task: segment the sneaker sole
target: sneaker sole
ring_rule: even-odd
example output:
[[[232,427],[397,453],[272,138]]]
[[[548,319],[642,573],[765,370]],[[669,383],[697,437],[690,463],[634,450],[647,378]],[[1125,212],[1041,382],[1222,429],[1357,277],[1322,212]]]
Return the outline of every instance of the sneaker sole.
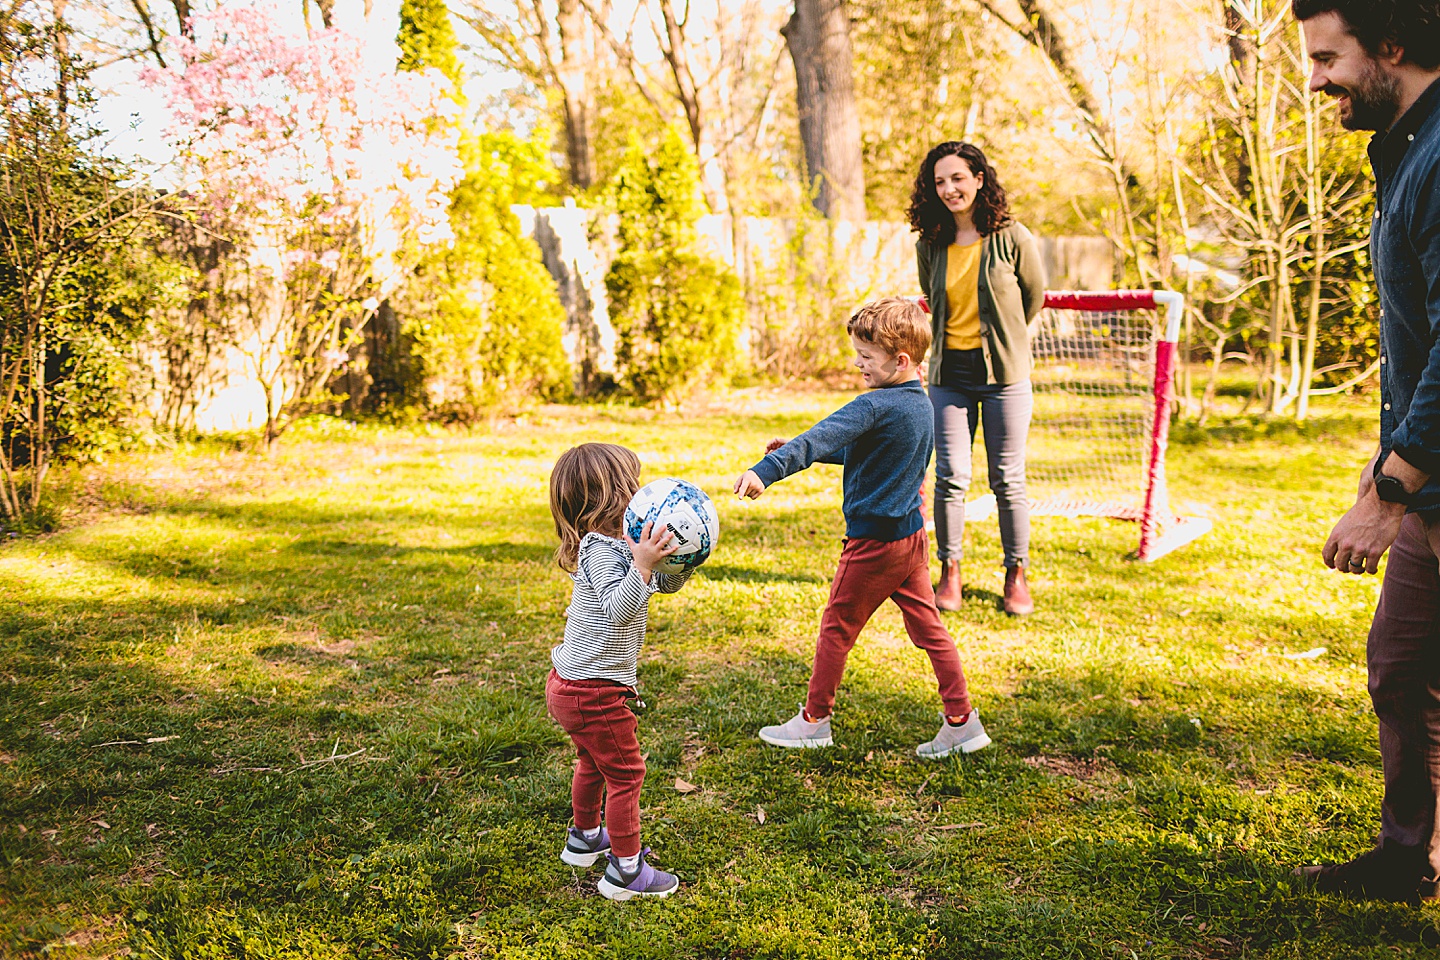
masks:
[[[661,891],[634,891],[614,884],[603,877],[596,886],[601,895],[612,901],[623,902],[636,897],[666,898],[678,890],[679,884],[667,890]]]
[[[967,755],[990,746],[993,742],[988,735],[984,736],[959,744],[944,752],[931,754],[922,753],[917,747],[916,755],[923,759],[943,759],[953,755],[958,752]]]
[[[581,853],[570,850],[568,847],[563,849],[560,858],[566,864],[578,867],[589,867],[594,865],[596,861],[600,859],[610,852],[610,847],[590,853]]]
[[[833,745],[833,741],[831,737],[794,740],[784,740],[769,736],[762,731],[757,736],[765,743],[784,748],[796,749],[829,747]]]

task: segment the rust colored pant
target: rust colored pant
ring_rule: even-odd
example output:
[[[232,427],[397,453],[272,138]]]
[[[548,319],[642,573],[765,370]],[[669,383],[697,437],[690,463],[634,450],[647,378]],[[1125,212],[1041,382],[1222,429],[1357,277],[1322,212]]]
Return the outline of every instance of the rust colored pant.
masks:
[[[1378,720],[1384,782],[1379,842],[1434,876],[1440,873],[1440,837],[1436,837],[1437,805],[1440,801],[1440,523],[1426,525],[1417,514],[1408,514],[1390,551],[1381,593],[1367,644],[1369,690]]]
[[[888,597],[900,607],[910,641],[928,654],[947,716],[968,713],[971,707],[966,680],[955,643],[939,617],[930,580],[927,537],[923,529],[902,540],[891,542],[863,539],[846,540],[821,623],[806,708],[812,717],[829,717],[849,653],[866,623]]]
[[[572,807],[575,825],[582,830],[600,826],[602,805],[614,855],[620,858],[640,854],[640,795],[646,769],[636,734],[638,725],[636,716],[625,703],[636,694],[632,688],[607,680],[565,680],[552,669],[546,683],[547,711],[570,736],[578,754],[572,781]]]

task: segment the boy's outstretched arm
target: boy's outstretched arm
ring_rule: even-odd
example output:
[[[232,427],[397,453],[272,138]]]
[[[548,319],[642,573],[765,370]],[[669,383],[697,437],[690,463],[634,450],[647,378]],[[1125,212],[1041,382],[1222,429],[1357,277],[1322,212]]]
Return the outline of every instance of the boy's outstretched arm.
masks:
[[[754,500],[768,486],[817,462],[844,463],[844,455],[849,446],[873,426],[874,416],[870,401],[863,394],[789,442],[773,440],[768,444],[766,456],[738,478],[734,487],[736,495]]]

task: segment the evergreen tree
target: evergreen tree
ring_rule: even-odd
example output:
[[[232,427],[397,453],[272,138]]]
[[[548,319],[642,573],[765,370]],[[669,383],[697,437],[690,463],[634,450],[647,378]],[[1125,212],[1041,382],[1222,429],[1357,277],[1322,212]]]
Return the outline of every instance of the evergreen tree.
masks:
[[[699,171],[687,141],[677,128],[671,127],[654,150],[648,150],[635,138],[607,191],[617,215],[618,252],[606,277],[611,319],[617,334],[617,359],[620,384],[641,399],[674,402],[699,384],[728,375],[736,360],[736,337],[744,311],[740,281],[727,265],[701,251],[696,226],[705,209],[699,190]]]
[[[509,210],[513,203],[531,202],[544,196],[544,181],[557,182],[559,177],[539,146],[504,133],[475,133],[462,129],[461,155],[466,175],[451,194],[450,219],[455,238],[453,245],[431,249],[407,287],[395,298],[402,338],[408,345],[408,362],[399,365],[407,382],[399,394],[443,416],[466,420],[478,416],[484,407],[529,396],[552,398],[569,391],[569,371],[560,336],[565,318],[554,280],[545,269],[538,246],[522,234],[518,218]],[[459,100],[462,81],[454,32],[443,0],[402,0],[399,69],[437,68],[450,80]]]
[[[453,85],[456,95],[460,94],[463,78],[457,53],[458,45],[444,0],[402,0],[400,11],[400,28],[396,40],[401,52],[398,64],[400,70],[438,69]]]

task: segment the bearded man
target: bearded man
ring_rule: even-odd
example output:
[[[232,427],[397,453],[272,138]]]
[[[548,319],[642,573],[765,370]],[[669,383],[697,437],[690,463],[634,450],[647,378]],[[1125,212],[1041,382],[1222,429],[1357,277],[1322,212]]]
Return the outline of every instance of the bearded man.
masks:
[[[1433,894],[1440,867],[1436,825],[1440,790],[1440,82],[1440,0],[1292,0],[1292,14],[1300,21],[1312,70],[1309,88],[1337,98],[1344,127],[1375,132],[1368,149],[1378,191],[1370,245],[1380,300],[1381,405],[1379,448],[1361,473],[1355,504],[1337,524],[1323,548],[1324,563],[1343,574],[1375,574],[1387,548],[1391,553],[1367,645],[1369,689],[1378,720],[1384,781],[1380,833],[1375,848],[1348,862],[1298,869],[1322,891],[1412,903]]]

